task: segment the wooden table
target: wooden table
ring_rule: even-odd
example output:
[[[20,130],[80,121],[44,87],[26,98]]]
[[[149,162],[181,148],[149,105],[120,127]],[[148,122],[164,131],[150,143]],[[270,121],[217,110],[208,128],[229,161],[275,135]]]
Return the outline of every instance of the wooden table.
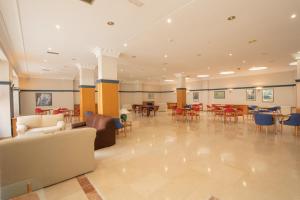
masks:
[[[150,113],[153,109],[154,111],[154,106],[152,105],[146,105],[142,106],[142,117],[145,109],[147,112],[147,117],[151,116],[150,115]]]

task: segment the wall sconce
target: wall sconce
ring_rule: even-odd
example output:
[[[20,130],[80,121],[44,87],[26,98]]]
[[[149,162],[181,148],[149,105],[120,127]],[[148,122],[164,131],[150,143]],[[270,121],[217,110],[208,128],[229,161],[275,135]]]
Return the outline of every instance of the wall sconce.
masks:
[[[233,89],[231,88],[227,90],[229,90],[229,93],[232,93]]]

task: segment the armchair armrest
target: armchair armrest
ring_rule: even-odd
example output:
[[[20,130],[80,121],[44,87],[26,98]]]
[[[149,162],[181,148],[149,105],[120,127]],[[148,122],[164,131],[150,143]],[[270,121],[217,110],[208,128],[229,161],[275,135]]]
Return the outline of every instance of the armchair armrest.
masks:
[[[20,124],[18,125],[17,123],[17,131],[18,135],[24,135],[26,131],[28,128],[26,125]]]
[[[80,122],[76,123],[73,123],[72,125],[72,129],[74,129],[84,127],[86,126],[86,122]]]
[[[57,127],[61,128],[60,129],[60,130],[64,130],[65,128],[65,122],[63,121],[58,121],[57,123]]]

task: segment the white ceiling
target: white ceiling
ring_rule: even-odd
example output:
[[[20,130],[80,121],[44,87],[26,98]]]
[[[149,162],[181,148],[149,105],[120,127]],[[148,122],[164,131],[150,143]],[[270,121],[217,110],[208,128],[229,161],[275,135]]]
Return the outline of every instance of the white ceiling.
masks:
[[[137,7],[126,0],[95,0],[92,5],[76,0],[0,0],[1,15],[7,30],[18,73],[24,76],[73,79],[79,73],[76,64],[80,64],[84,66],[97,66],[97,60],[92,51],[95,47],[111,49],[121,52],[119,60],[119,78],[125,80],[135,80],[158,81],[164,79],[174,79],[174,73],[182,72],[194,78],[197,74],[209,74],[213,77],[219,77],[218,72],[232,70],[238,75],[294,70],[296,69],[287,65],[293,60],[292,54],[300,50],[300,0],[294,0],[181,0],[140,0],[145,4],[141,7]],[[257,72],[250,72],[246,69],[253,66],[267,66],[269,70]],[[50,55],[45,52],[50,47],[61,55]],[[227,21],[227,17],[235,15],[237,20]],[[114,26],[106,25],[109,20],[116,22]],[[289,17],[294,13],[298,15],[294,20]],[[248,44],[249,40],[258,40],[254,44]],[[167,18],[173,19],[171,24],[166,23]],[[60,25],[61,29],[56,29],[56,24]],[[123,43],[128,43],[128,47],[124,47]],[[166,53],[169,58],[163,58]]]

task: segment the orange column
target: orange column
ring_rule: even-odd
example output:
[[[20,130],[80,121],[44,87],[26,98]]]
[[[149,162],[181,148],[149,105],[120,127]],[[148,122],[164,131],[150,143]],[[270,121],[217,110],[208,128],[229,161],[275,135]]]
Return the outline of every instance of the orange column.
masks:
[[[95,113],[95,86],[93,86],[81,85],[80,88],[80,120],[83,121],[85,120],[85,112],[91,112]]]
[[[110,116],[115,118],[119,118],[119,82],[120,81],[116,80],[99,79],[98,81],[97,79],[98,100],[98,113],[102,115]]]
[[[186,104],[186,88],[178,88],[176,89],[177,97],[177,107],[179,108],[183,108]]]

